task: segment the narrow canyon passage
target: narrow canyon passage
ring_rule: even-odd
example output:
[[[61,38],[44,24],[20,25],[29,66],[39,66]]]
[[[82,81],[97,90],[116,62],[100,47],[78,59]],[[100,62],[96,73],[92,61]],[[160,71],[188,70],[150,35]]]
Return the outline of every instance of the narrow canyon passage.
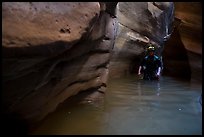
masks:
[[[39,134],[82,135],[159,135],[202,135],[202,105],[199,101],[202,90],[202,87],[198,85],[193,85],[188,82],[169,77],[163,76],[160,81],[144,81],[138,80],[136,76],[128,76],[128,77],[113,79],[109,80],[108,91],[105,95],[104,102],[94,103],[90,102],[86,103],[76,103],[71,105],[65,101],[56,111],[47,116],[39,126],[29,134]]]
[[[122,134],[127,135],[154,134],[167,135],[186,134],[198,135],[202,134],[202,37],[202,2],[196,2],[80,2],[2,2],[2,103],[1,122],[3,126],[1,133],[16,135],[29,134],[44,134],[85,135],[117,135]],[[142,63],[149,53],[148,49],[150,44],[155,51],[156,67],[151,62],[151,68],[158,67],[157,76],[162,73],[160,81],[143,81],[138,79],[140,67],[148,68]]]

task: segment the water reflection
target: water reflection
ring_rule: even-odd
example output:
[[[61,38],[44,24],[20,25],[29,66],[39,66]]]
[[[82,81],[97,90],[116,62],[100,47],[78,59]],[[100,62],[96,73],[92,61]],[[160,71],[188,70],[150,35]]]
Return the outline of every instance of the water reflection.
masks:
[[[145,135],[149,134],[160,135],[189,135],[187,134],[196,135],[202,135],[202,110],[198,99],[201,94],[202,90],[200,87],[192,88],[188,82],[176,80],[172,78],[166,77],[161,78],[160,81],[147,81],[139,80],[133,76],[133,77],[117,79],[113,79],[109,82],[103,105],[85,104],[80,104],[80,103],[72,105],[64,103],[63,107],[62,107],[47,117],[39,128],[31,134],[47,134],[88,135]]]
[[[142,91],[147,90],[145,89],[149,87],[154,93],[155,91],[155,93],[158,97],[160,94],[160,88],[161,90],[160,85],[160,81],[148,81],[141,80],[137,81],[137,83],[134,83],[138,86],[137,87],[138,96],[141,96],[142,95]]]

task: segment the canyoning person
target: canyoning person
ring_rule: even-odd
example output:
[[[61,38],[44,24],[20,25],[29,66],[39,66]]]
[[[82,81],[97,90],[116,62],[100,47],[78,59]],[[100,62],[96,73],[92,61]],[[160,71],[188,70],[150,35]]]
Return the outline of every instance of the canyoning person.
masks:
[[[155,55],[155,50],[154,46],[151,45],[153,44],[148,44],[147,53],[149,54],[145,56],[141,63],[139,67],[138,74],[140,77],[142,73],[143,74],[143,78],[141,79],[148,80],[159,80],[161,69],[161,61],[159,57]]]

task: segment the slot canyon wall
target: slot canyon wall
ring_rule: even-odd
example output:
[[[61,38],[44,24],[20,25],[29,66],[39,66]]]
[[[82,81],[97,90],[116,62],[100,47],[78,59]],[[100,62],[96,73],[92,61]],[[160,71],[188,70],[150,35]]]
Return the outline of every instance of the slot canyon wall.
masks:
[[[202,3],[198,2],[174,2],[175,8],[175,16],[174,31],[171,37],[165,44],[165,48],[163,52],[164,68],[164,72],[165,74],[190,80],[192,84],[196,84],[196,83],[201,85],[202,81]]]
[[[76,2],[71,3],[67,2],[63,3],[31,2],[20,2],[10,3],[4,2],[2,5],[2,28],[3,72],[3,91],[2,95],[3,111],[6,115],[12,114],[11,118],[16,115],[30,122],[42,120],[47,114],[55,110],[58,104],[59,104],[68,98],[80,92],[87,90],[91,90],[101,94],[105,93],[107,77],[109,73],[108,66],[116,35],[116,31],[117,21],[106,8],[106,4],[95,2]]]
[[[2,5],[2,68],[2,82],[3,87],[2,98],[3,107],[2,110],[5,115],[12,114],[16,114],[30,122],[42,120],[47,114],[55,110],[57,106],[68,98],[82,92],[91,91],[92,94],[103,96],[106,90],[108,78],[120,77],[131,74],[136,75],[140,60],[144,55],[146,44],[150,42],[154,44],[157,49],[157,54],[163,57],[164,67],[163,74],[181,77],[185,76],[192,81],[202,81],[202,41],[201,37],[202,27],[202,8],[200,3],[196,3],[150,2],[67,2],[54,3],[44,2],[4,2]],[[183,5],[187,6],[184,9]]]
[[[200,86],[202,82],[202,3],[198,2],[132,2],[134,3],[128,2],[119,2],[116,9],[116,15],[118,19],[118,26],[117,35],[113,52],[113,56],[110,63],[110,77],[122,77],[128,75],[133,75],[137,76],[138,67],[141,60],[144,56],[146,47],[149,42],[153,43],[157,49],[156,54],[160,56],[162,60],[163,64],[163,69],[161,74],[175,77],[191,81],[192,84],[198,83]]]
[[[132,74],[137,76],[138,68],[142,58],[144,57],[146,48],[148,43],[153,43],[156,48],[156,54],[160,56],[164,47],[164,43],[169,39],[169,35],[172,33],[174,17],[174,6],[173,2],[122,2],[117,4],[116,15],[118,19],[118,27],[117,36],[114,47],[113,52],[113,56],[110,63],[110,77],[121,77]]]

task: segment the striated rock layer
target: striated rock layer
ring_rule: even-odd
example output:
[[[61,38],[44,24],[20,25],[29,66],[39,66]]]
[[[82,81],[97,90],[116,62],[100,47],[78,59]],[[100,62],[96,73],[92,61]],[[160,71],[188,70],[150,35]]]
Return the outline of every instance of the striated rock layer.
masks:
[[[89,93],[84,100],[88,102],[92,101],[99,96],[103,96],[106,91],[108,77],[120,77],[131,74],[136,75],[140,61],[145,54],[145,49],[148,43],[154,44],[156,48],[156,54],[163,58],[163,74],[184,78],[196,83],[202,81],[202,41],[201,37],[202,29],[202,8],[201,3],[159,2],[59,2],[11,2],[13,3],[5,2],[2,5],[2,64],[3,73],[2,80],[3,84],[2,101],[3,111],[7,118],[5,121],[16,117],[21,118],[31,123],[42,120],[46,115],[55,110],[58,105],[67,99],[79,93]]]
[[[30,122],[35,122],[41,120],[49,113],[55,110],[58,104],[62,102],[71,96],[75,95],[80,92],[92,89],[94,91],[105,92],[107,78],[109,73],[108,66],[110,58],[110,54],[114,45],[116,33],[117,20],[109,13],[102,9],[101,11],[100,3],[96,2],[80,2],[72,3],[66,2],[62,3],[36,2],[16,2],[12,3],[4,2],[2,5],[2,30],[3,34],[2,38],[3,60],[3,112],[6,114],[16,114]]]
[[[121,77],[128,74],[132,73],[135,75],[137,72],[139,64],[145,53],[145,50],[147,46],[147,43],[151,43],[155,45],[157,54],[160,56],[164,47],[164,43],[168,38],[167,36],[172,33],[174,16],[174,6],[173,2],[120,2],[117,6],[116,15],[118,19],[119,24],[112,59],[110,63],[110,69],[111,77]]]
[[[163,55],[164,59],[164,72],[167,74],[182,78],[189,79],[192,83],[193,84],[198,83],[196,84],[201,84],[202,82],[202,3],[198,2],[174,2],[175,8],[175,14],[174,31],[170,39],[166,42],[164,51]]]

